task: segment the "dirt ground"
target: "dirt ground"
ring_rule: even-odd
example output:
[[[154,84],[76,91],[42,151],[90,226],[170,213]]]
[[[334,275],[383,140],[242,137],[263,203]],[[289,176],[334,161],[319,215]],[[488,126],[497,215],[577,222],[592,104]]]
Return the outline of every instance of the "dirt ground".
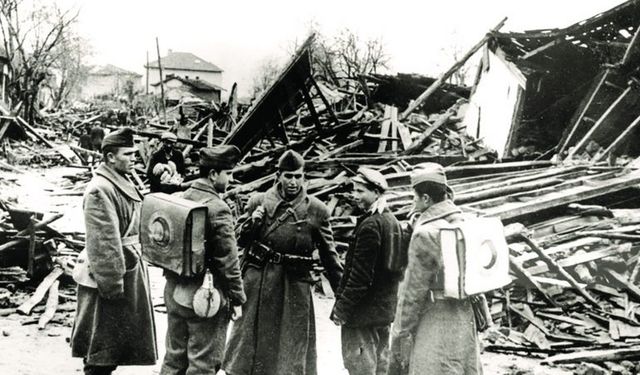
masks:
[[[5,317],[0,317],[0,375],[33,375],[82,373],[82,363],[80,359],[71,358],[69,342],[73,311],[56,314],[54,320],[59,320],[63,323],[52,323],[43,330],[39,330],[36,324],[25,325],[21,324],[29,318],[15,314]],[[64,231],[83,230],[81,215],[81,196],[63,197],[56,195],[58,181],[63,174],[69,173],[69,169],[56,169],[48,171],[45,176],[36,172],[21,176],[15,176],[20,188],[10,193],[16,195],[21,206],[27,206],[44,210],[64,212],[65,216],[54,228]],[[316,297],[315,298],[319,375],[338,375],[347,374],[342,365],[340,346],[340,330],[328,318],[333,303],[332,299]],[[538,359],[488,353],[483,353],[482,358],[485,374],[528,374],[535,375],[572,374],[566,370],[541,366]],[[159,268],[150,268],[154,306],[159,306],[155,312],[160,362],[152,367],[121,367],[114,373],[120,375],[159,374],[160,363],[164,353],[164,339],[166,331],[166,315],[163,311],[162,291],[165,283]]]

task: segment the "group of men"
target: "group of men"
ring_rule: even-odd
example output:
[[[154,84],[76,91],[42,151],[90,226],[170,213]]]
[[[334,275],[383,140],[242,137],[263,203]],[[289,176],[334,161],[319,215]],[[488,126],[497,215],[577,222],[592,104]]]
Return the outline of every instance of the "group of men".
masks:
[[[353,179],[354,195],[360,214],[343,269],[335,248],[328,206],[305,191],[303,157],[294,151],[286,151],[278,161],[277,182],[268,191],[251,196],[239,221],[237,239],[231,210],[222,197],[241,153],[234,145],[200,149],[199,176],[180,196],[208,207],[208,228],[206,236],[206,264],[222,297],[221,309],[212,317],[202,317],[195,313],[192,299],[204,276],[186,278],[165,270],[166,283],[164,295],[168,318],[166,353],[160,374],[215,374],[222,368],[227,375],[317,374],[315,321],[311,271],[320,263],[337,298],[329,319],[341,327],[343,364],[350,374],[481,374],[474,317],[468,300],[449,300],[442,297],[442,259],[436,237],[438,227],[461,219],[460,210],[451,202],[443,167],[430,163],[412,174],[416,217],[409,247],[407,271],[390,266],[390,260],[404,248],[407,234],[391,212],[383,195],[388,188],[385,178],[375,170],[361,167]],[[77,314],[71,338],[72,356],[84,358],[84,374],[110,374],[119,365],[153,365],[158,358],[147,268],[141,258],[138,236],[140,204],[144,198],[127,177],[134,163],[133,132],[128,127],[107,135],[102,142],[103,159],[85,193],[86,253],[92,282],[79,284]],[[234,321],[228,338],[226,333],[230,320]],[[240,260],[237,245],[245,250]]]

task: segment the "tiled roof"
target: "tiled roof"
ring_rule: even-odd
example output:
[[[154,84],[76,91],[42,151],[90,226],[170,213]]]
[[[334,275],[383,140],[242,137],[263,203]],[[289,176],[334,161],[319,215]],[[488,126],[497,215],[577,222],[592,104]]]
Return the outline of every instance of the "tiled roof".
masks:
[[[191,53],[185,52],[170,52],[168,55],[161,58],[162,68],[165,69],[201,71],[210,72],[222,72],[223,70],[217,66]],[[148,64],[148,68],[158,68],[158,61],[156,60]]]

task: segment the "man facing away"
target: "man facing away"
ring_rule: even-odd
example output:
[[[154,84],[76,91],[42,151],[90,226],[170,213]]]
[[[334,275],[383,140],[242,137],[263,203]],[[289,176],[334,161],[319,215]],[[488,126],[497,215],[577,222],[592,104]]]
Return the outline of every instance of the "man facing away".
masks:
[[[233,222],[230,208],[221,197],[225,190],[231,177],[231,170],[240,158],[240,152],[237,147],[226,145],[200,149],[200,178],[194,182],[190,188],[183,193],[183,198],[204,204],[208,210],[208,225],[205,250],[206,266],[213,274],[214,286],[222,292],[224,304],[213,317],[199,317],[193,310],[193,297],[196,291],[203,283],[203,276],[192,278],[185,278],[165,270],[166,283],[164,295],[168,318],[168,327],[166,341],[166,353],[161,371],[162,375],[195,374],[216,374],[222,363],[227,328],[230,317],[233,321],[242,315],[242,305],[246,299],[243,289]]]
[[[111,374],[118,365],[154,365],[157,358],[154,324],[147,269],[141,258],[139,236],[139,219],[142,197],[127,177],[132,169],[136,150],[133,143],[133,133],[131,129],[125,128],[105,136],[102,142],[103,163],[99,165],[84,194],[84,216],[86,228],[86,262],[75,265],[87,271],[78,281],[77,310],[71,337],[72,356],[84,358],[84,373],[88,375]]]
[[[342,271],[334,245],[329,219],[330,214],[328,208],[316,198],[307,195],[304,185],[304,160],[298,153],[290,150],[281,155],[278,166],[277,184],[267,191],[250,198],[246,208],[247,217],[253,218],[245,222],[239,242],[245,249],[243,261],[243,279],[248,300],[243,307],[243,316],[234,323],[228,344],[223,367],[228,375],[313,375],[317,374],[314,310],[311,287],[312,281],[310,274],[313,264],[312,254],[316,248],[333,289],[337,290]]]
[[[402,274],[389,270],[384,261],[394,253],[402,250],[402,227],[388,208],[383,195],[388,186],[384,176],[377,171],[362,167],[353,179],[355,200],[363,215],[358,219],[353,240],[347,252],[345,268],[331,316],[332,321],[341,326],[342,352],[344,364],[350,375],[367,375],[386,374],[388,363],[389,331],[396,307],[398,284]]]
[[[419,213],[409,247],[408,267],[400,287],[398,304],[392,330],[391,350],[393,359],[389,374],[404,373],[408,369],[409,375],[431,375],[450,374],[471,375],[482,374],[476,325],[470,299],[446,299],[443,294],[443,259],[440,246],[439,229],[464,220],[462,212],[447,196],[450,190],[447,184],[444,168],[437,163],[424,163],[423,168],[412,172],[411,183],[414,190],[414,210]]]

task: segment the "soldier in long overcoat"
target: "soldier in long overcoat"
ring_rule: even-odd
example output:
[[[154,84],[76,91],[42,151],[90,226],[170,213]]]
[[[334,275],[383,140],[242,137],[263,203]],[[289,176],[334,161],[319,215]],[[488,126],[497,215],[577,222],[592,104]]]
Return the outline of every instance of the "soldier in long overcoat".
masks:
[[[243,278],[247,300],[243,308],[243,316],[234,323],[228,344],[223,367],[228,375],[313,375],[317,374],[316,353],[315,318],[312,296],[310,271],[313,259],[312,254],[316,248],[332,287],[336,291],[342,274],[342,269],[334,246],[328,208],[317,199],[308,195],[302,185],[304,161],[300,155],[293,151],[287,151],[280,159],[278,164],[279,172],[277,184],[265,193],[252,197],[247,204],[247,215],[253,217],[253,221],[248,220],[239,243],[246,248],[243,260]]]
[[[221,197],[227,186],[230,176],[229,172],[239,160],[240,150],[234,146],[218,146],[200,149],[200,178],[193,183],[189,189],[182,193],[182,197],[206,205],[208,214],[208,225],[205,254],[207,268],[212,272],[215,286],[222,294],[223,303],[219,311],[212,317],[201,317],[196,314],[193,307],[193,298],[196,291],[203,283],[204,276],[189,278],[182,277],[169,271],[165,271],[166,283],[164,297],[167,308],[168,324],[166,342],[166,353],[161,371],[162,375],[195,374],[216,374],[220,368],[223,358],[227,329],[230,318],[234,320],[242,314],[241,306],[246,299],[243,289],[233,219],[230,208]]]
[[[462,212],[447,196],[448,187],[444,170],[439,164],[425,163],[424,168],[413,172],[411,180],[414,191],[414,199],[415,211],[421,213],[414,225],[414,231],[410,242],[408,266],[404,279],[400,286],[398,304],[392,330],[391,349],[393,356],[390,374],[405,373],[401,368],[408,366],[408,375],[438,375],[442,374],[473,375],[482,374],[482,367],[480,361],[479,344],[474,315],[470,299],[455,299],[445,298],[443,292],[443,261],[439,237],[439,229],[464,220]]]
[[[126,128],[106,136],[102,143],[104,162],[97,169],[85,192],[83,205],[86,230],[86,252],[87,262],[76,264],[77,271],[86,270],[86,274],[78,279],[77,310],[71,337],[72,356],[84,358],[84,374],[109,374],[119,365],[154,365],[157,358],[156,340],[147,269],[140,256],[140,246],[138,234],[139,218],[142,196],[126,176],[131,170],[136,150],[133,146],[133,132]]]
[[[388,187],[386,180],[380,172],[362,166],[352,181],[354,185],[354,195],[357,204],[362,213],[357,222],[354,238],[347,252],[345,268],[331,316],[332,321],[341,326],[341,337],[343,362],[350,375],[383,375],[387,373],[390,325],[394,318],[397,301],[397,292],[401,274],[398,270],[392,270],[387,261],[391,257],[402,250],[402,227],[388,208],[383,194]]]

